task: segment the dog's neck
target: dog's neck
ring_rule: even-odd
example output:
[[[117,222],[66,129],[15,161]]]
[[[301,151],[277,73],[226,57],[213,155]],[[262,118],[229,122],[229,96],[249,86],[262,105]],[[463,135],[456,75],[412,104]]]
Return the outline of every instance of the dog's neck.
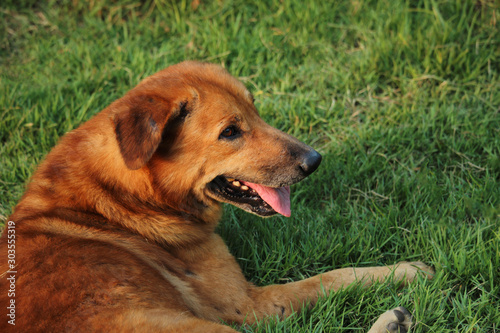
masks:
[[[108,219],[128,230],[142,236],[148,240],[153,241],[163,246],[170,247],[181,247],[191,245],[202,241],[213,234],[221,215],[222,210],[220,204],[209,207],[204,207],[203,211],[178,207],[174,207],[164,204],[155,205],[150,203],[142,209],[137,209],[136,205],[134,211],[124,214],[118,218],[114,217],[112,212],[106,213]]]
[[[114,198],[119,198],[110,204],[110,197],[105,192],[93,198],[95,202],[89,202],[60,200],[57,204],[57,198],[62,197],[62,193],[53,192],[52,196],[46,196],[45,201],[36,206],[32,204],[40,191],[47,192],[47,189],[30,187],[16,208],[14,213],[10,218],[18,222],[35,218],[43,217],[47,219],[57,219],[76,224],[96,230],[118,229],[122,232],[138,235],[149,242],[158,244],[164,247],[183,247],[202,242],[213,234],[221,215],[222,209],[219,203],[209,207],[205,206],[201,212],[188,207],[173,207],[165,204],[137,201],[127,193],[114,193]],[[103,196],[107,197],[108,205],[100,205]]]

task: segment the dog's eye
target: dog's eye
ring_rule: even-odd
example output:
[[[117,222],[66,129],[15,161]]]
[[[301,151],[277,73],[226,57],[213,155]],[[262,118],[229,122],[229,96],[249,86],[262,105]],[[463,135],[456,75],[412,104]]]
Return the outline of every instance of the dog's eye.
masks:
[[[226,128],[221,132],[220,137],[221,138],[234,138],[240,134],[240,133],[237,127],[232,125]]]

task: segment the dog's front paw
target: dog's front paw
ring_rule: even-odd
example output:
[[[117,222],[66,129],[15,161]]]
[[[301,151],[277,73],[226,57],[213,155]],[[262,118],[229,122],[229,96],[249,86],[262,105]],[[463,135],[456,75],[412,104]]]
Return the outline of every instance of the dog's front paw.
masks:
[[[398,280],[403,280],[406,282],[412,282],[416,277],[419,274],[429,279],[433,278],[435,272],[433,268],[421,262],[400,262],[395,265],[395,275]]]
[[[408,332],[412,323],[412,319],[411,315],[408,310],[403,307],[399,307],[388,311],[381,315],[369,331],[368,333],[404,333]]]

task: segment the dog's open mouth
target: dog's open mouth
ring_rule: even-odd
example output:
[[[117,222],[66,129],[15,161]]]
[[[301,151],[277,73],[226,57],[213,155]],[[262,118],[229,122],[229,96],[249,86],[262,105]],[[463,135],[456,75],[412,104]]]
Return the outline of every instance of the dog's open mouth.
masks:
[[[270,216],[278,213],[288,217],[291,215],[290,202],[290,189],[287,185],[286,187],[275,188],[223,176],[219,176],[209,183],[207,187],[217,200],[224,202],[230,203],[243,209],[261,216]]]

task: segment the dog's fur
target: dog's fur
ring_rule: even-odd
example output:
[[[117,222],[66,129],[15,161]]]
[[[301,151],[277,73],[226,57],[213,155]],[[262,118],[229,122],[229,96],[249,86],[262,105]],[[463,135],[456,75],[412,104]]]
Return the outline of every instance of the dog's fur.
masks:
[[[9,267],[6,261],[11,233],[5,230],[0,242],[1,258],[0,304],[4,312],[9,303],[9,271],[15,271],[15,327],[7,323],[8,317],[0,320],[0,331],[12,328],[20,332],[51,331],[95,331],[234,332],[219,322],[251,323],[269,316],[284,317],[317,300],[323,287],[329,292],[359,280],[366,284],[393,275],[397,280],[412,281],[419,270],[430,272],[430,268],[420,263],[403,263],[384,267],[339,269],[298,282],[257,288],[246,281],[238,265],[219,236],[213,232],[221,215],[221,202],[228,202],[248,211],[264,216],[273,214],[275,209],[257,198],[233,200],[225,188],[235,178],[245,184],[261,184],[271,188],[285,187],[301,180],[317,168],[321,158],[313,149],[263,122],[254,106],[252,96],[243,85],[218,66],[193,62],[185,62],[166,69],[150,77],[77,129],[65,135],[40,166],[8,222],[15,234],[15,267]],[[403,309],[387,311],[372,328],[372,332],[409,328],[409,314]]]

